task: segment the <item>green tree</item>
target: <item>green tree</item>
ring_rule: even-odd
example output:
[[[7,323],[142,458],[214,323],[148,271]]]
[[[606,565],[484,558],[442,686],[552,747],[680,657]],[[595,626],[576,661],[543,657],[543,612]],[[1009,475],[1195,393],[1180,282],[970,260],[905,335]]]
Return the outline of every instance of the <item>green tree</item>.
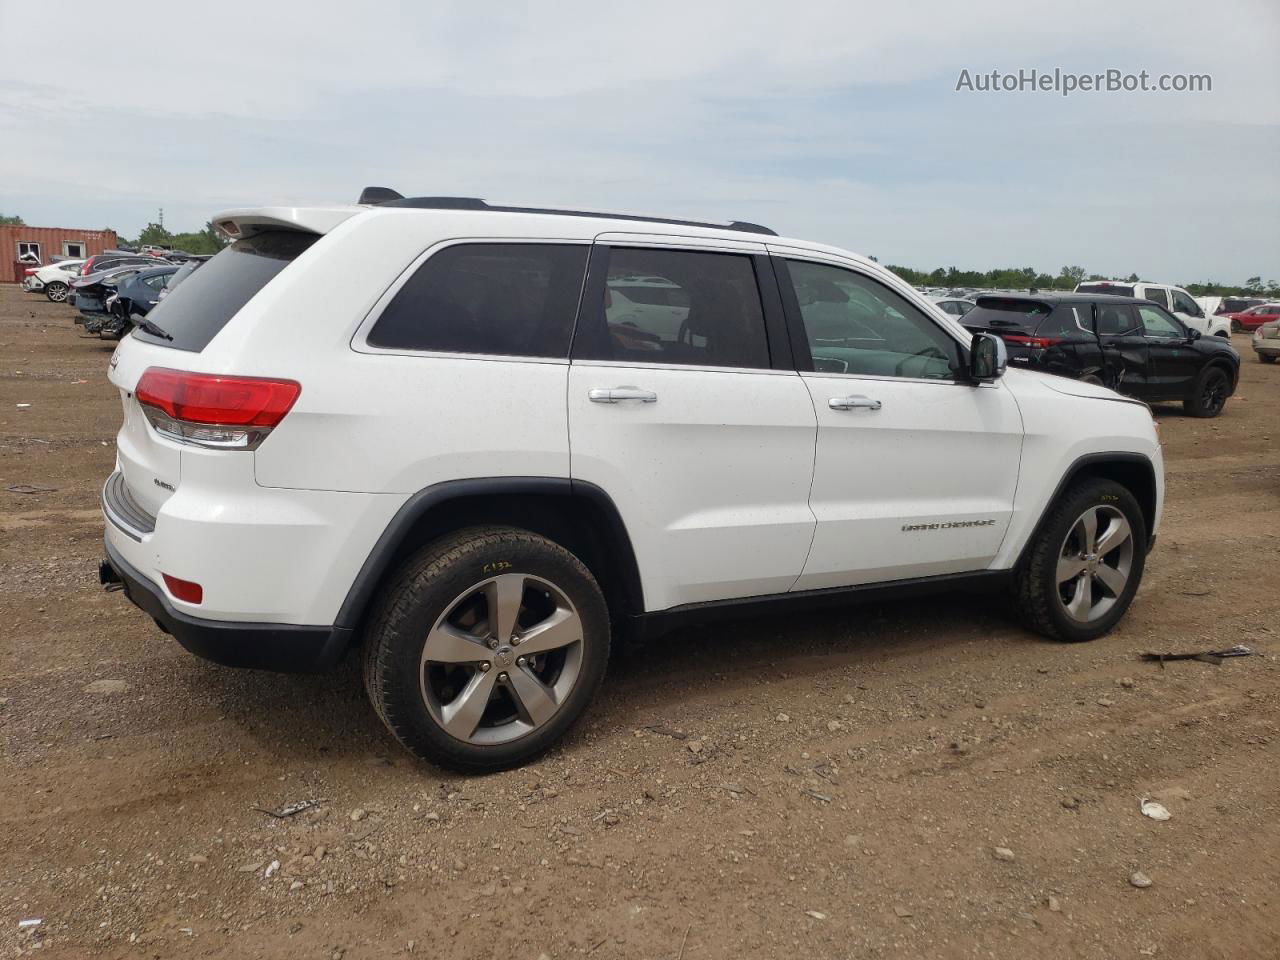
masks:
[[[1263,284],[1261,276],[1255,276],[1249,278],[1245,281],[1244,288],[1245,292],[1260,293],[1263,288]]]
[[[25,223],[21,216],[0,214],[0,226],[25,226]]]
[[[1074,289],[1074,287],[1085,279],[1086,273],[1085,268],[1078,266],[1062,266],[1058,280],[1058,285],[1066,289]]]
[[[141,231],[136,241],[136,246],[151,245],[168,247],[172,245],[172,234],[161,225],[151,222]]]

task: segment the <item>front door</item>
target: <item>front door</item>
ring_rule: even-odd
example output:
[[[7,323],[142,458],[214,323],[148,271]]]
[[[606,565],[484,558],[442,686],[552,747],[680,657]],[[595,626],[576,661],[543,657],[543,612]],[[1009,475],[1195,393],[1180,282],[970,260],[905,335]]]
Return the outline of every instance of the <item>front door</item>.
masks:
[[[795,589],[816,589],[982,570],[996,557],[1011,516],[1023,436],[1021,417],[1013,397],[1001,383],[975,386],[964,380],[965,353],[960,342],[904,295],[850,265],[789,258],[775,260],[792,327],[804,334],[793,341],[819,424],[811,503],[818,524],[807,563]]]
[[[682,604],[787,592],[801,573],[815,524],[808,502],[814,460],[815,417],[806,387],[791,364],[772,270],[761,244],[724,242],[700,249],[622,235],[596,242],[579,317],[567,390],[572,478],[599,486],[614,500],[627,526],[641,573],[646,610],[659,610]]]
[[[1186,394],[1200,369],[1202,361],[1200,354],[1191,346],[1186,329],[1169,313],[1156,307],[1142,304],[1137,309],[1148,348],[1150,366],[1149,381],[1152,397],[1181,398]]]

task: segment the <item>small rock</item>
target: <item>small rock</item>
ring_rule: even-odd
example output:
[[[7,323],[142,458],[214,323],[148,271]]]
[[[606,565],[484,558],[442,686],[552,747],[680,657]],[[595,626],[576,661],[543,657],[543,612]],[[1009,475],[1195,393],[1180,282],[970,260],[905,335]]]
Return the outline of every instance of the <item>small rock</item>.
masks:
[[[273,860],[267,867],[264,872],[264,878],[270,878],[276,874],[280,868],[281,865],[279,860]]]
[[[776,717],[776,721],[782,723],[789,722],[790,718],[786,713],[779,713]]]
[[[188,858],[188,862],[195,864],[204,864],[208,862],[208,857],[201,854],[194,854]]]
[[[844,725],[841,721],[833,719],[827,723],[827,728],[829,732],[836,732],[844,729]]]
[[[896,915],[900,918],[908,918],[913,916],[912,912],[906,907],[899,905],[895,905],[893,909]]]
[[[306,885],[300,880],[294,880],[289,887],[290,891],[294,891],[302,889]]]
[[[863,842],[863,838],[861,835],[849,834],[844,839],[845,846],[852,848],[857,848],[861,846]]]
[[[805,911],[806,915],[816,920],[822,921],[827,919],[827,914],[819,911],[811,910]]]
[[[1061,912],[1061,904],[1058,898],[1050,894],[1047,899],[1047,903],[1048,909],[1052,912]]]
[[[1117,685],[1126,689],[1131,689],[1136,686],[1136,682],[1133,678],[1125,676],[1117,680]]]
[[[1114,701],[1104,697],[1105,698],[1100,698],[1095,702],[1100,706],[1105,707],[1109,707],[1114,705]]]
[[[350,818],[353,822],[357,822],[361,821],[367,817],[367,811],[362,808],[356,808],[350,813]]]
[[[1041,666],[1037,668],[1037,672],[1041,674],[1046,674],[1050,673],[1050,668]]]
[[[437,822],[441,819],[438,813],[434,812],[429,812],[423,816],[423,819],[428,821]]]
[[[985,709],[987,703],[983,700],[974,700],[974,706],[979,709]]]
[[[698,754],[702,752],[704,748],[703,743],[699,740],[691,740],[687,742],[686,747],[691,753]]]
[[[1151,878],[1142,871],[1134,871],[1129,878],[1130,884],[1136,888],[1142,889],[1150,887],[1153,882]]]
[[[115,695],[125,692],[128,688],[126,681],[118,679],[102,679],[91,682],[82,689],[86,693],[102,695]]]
[[[1140,803],[1140,808],[1143,815],[1151,819],[1158,821],[1167,821],[1171,819],[1171,815],[1167,808],[1160,803],[1143,798]]]
[[[1010,848],[1004,847],[994,847],[993,854],[997,860],[1006,861],[1013,861],[1015,858],[1014,852]]]
[[[1063,807],[1069,810],[1078,810],[1081,802],[1079,798],[1075,797],[1068,797],[1062,799],[1060,802]]]
[[[255,862],[242,865],[238,868],[238,872],[250,873],[254,873],[263,867],[261,862]]]

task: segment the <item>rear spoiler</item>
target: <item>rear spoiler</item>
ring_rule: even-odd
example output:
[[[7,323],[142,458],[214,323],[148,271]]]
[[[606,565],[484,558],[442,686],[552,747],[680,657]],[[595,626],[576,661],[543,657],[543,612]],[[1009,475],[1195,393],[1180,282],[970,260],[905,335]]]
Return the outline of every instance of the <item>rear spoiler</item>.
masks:
[[[350,217],[361,211],[360,207],[352,206],[330,207],[268,207],[231,210],[216,215],[213,220],[215,229],[230,240],[237,240],[270,230],[289,230],[320,234],[328,233]]]

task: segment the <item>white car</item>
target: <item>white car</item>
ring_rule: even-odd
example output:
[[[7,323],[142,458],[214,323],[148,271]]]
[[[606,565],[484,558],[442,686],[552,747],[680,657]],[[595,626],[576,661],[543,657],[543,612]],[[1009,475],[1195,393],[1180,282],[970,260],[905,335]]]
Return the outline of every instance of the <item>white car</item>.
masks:
[[[467,771],[511,766],[548,749],[583,711],[601,683],[615,633],[663,629],[679,622],[867,597],[998,586],[1013,592],[1030,627],[1062,641],[1090,640],[1111,629],[1131,605],[1161,518],[1164,486],[1161,450],[1149,408],[1099,386],[1007,367],[1002,340],[968,333],[893,274],[867,258],[738,222],[728,225],[500,206],[458,198],[408,199],[381,189],[346,207],[236,209],[214,220],[235,241],[170,293],[116,349],[108,373],[124,404],[116,467],[103,488],[106,557],[100,572],[191,652],[228,665],[321,670],[358,647],[371,702],[391,733],[419,757]]]
[[[1118,281],[1086,281],[1077,285],[1075,293],[1104,294],[1142,298],[1154,302],[1175,314],[1187,327],[1198,331],[1203,335],[1219,336],[1229,340],[1231,335],[1230,321],[1226,318],[1207,313],[1188,291],[1180,287],[1161,283]]]
[[[44,292],[47,298],[54,302],[63,302],[69,293],[69,281],[77,276],[85,260],[77,260],[64,260],[42,267],[33,273],[26,276],[23,283],[23,289],[28,292]]]
[[[967,298],[949,297],[935,297],[930,298],[937,308],[950,315],[960,319],[977,305],[975,301]]]

